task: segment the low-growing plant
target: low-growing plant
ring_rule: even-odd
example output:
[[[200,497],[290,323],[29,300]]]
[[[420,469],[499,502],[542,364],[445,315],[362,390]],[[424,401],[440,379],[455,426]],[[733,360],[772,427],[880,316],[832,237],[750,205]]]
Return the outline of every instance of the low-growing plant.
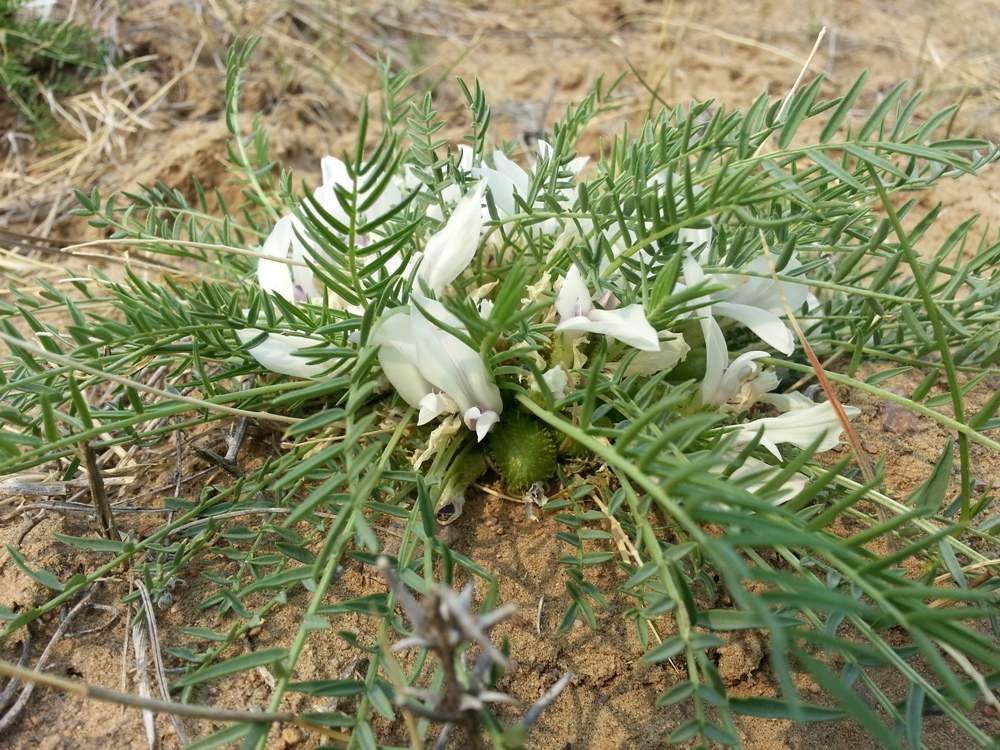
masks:
[[[381,748],[370,713],[406,717],[414,745],[433,735],[429,715],[518,747],[525,737],[499,731],[485,691],[430,631],[400,581],[457,617],[433,632],[469,634],[496,616],[476,617],[448,587],[461,571],[490,583],[483,613],[496,604],[495,575],[435,538],[435,525],[470,511],[474,483],[495,480],[564,526],[567,603],[560,631],[581,620],[596,628],[607,595],[590,575],[596,566],[620,566],[645,663],[675,660],[680,676],[656,705],[689,704],[688,718],[663,739],[673,744],[740,746],[736,717],[740,714],[811,721],[853,718],[887,748],[920,747],[924,713],[941,712],[979,748],[995,743],[965,712],[981,692],[1000,683],[1000,654],[975,622],[996,623],[994,576],[970,585],[966,571],[995,569],[969,537],[996,540],[972,489],[969,443],[1000,448],[989,436],[998,397],[975,414],[963,413],[963,394],[997,362],[1000,287],[990,273],[1000,244],[964,247],[970,220],[932,254],[914,247],[938,213],[920,217],[910,192],[975,172],[998,158],[996,146],[974,139],[934,139],[951,109],[919,121],[901,83],[861,122],[852,118],[865,76],[839,99],[821,101],[819,78],[781,102],[762,95],[744,112],[703,103],[666,110],[589,162],[573,146],[594,115],[615,106],[614,87],[599,86],[560,120],[524,166],[490,141],[490,109],[481,87],[462,84],[473,122],[465,143],[444,140],[432,97],[409,96],[407,75],[386,69],[381,99],[383,131],[374,136],[366,104],[353,152],[322,159],[322,185],[310,193],[270,159],[259,119],[248,135],[238,128],[238,78],[255,46],[239,43],[230,53],[227,108],[233,170],[243,179],[245,204],[213,211],[202,185],[193,204],[163,184],[121,197],[79,192],[80,212],[163,274],[153,281],[129,267],[122,282],[94,273],[2,305],[0,336],[12,350],[1,371],[0,471],[10,474],[54,466],[66,480],[81,474],[80,450],[154,443],[211,421],[252,420],[284,428],[284,453],[195,499],[166,498],[175,516],[141,538],[105,527],[105,539],[58,536],[64,545],[107,554],[107,563],[63,581],[9,549],[17,567],[55,591],[48,603],[4,616],[8,638],[115,568],[128,564],[156,601],[209,549],[238,563],[224,575],[205,571],[218,588],[199,605],[225,618],[225,631],[187,630],[202,647],[167,650],[188,671],[171,685],[186,702],[194,685],[264,665],[276,675],[270,711],[290,692],[357,697],[350,711],[310,715],[316,725],[349,729],[348,747]],[[890,498],[846,456],[822,465],[815,456],[836,446],[857,411],[830,393],[816,402],[787,386],[840,352],[848,364],[825,378],[907,406],[957,431],[927,482],[906,498]],[[731,631],[766,630],[777,697],[729,696],[713,656]],[[312,632],[332,628],[370,657],[363,678],[293,683],[295,667]],[[374,565],[382,552],[372,526],[381,517],[403,522],[399,550],[382,564],[393,592],[332,603],[326,595],[346,557]],[[309,598],[293,643],[236,657],[230,648],[300,589]],[[347,613],[369,613],[378,632],[408,634],[394,607],[402,597],[414,631],[404,643],[422,651],[412,675],[404,672],[381,638],[374,648],[338,624]],[[201,749],[240,739],[261,747],[267,727],[240,722],[194,743]],[[893,375],[914,368],[927,376],[910,401],[879,387]],[[909,688],[903,697],[888,694],[873,670],[894,669]],[[895,368],[864,381],[853,377],[860,361],[890,362]],[[797,671],[812,675],[825,700],[803,697],[792,678]],[[950,385],[951,417],[927,393],[942,378]],[[422,671],[428,648],[440,657],[434,678]],[[57,308],[73,321],[61,327],[44,321]],[[844,518],[864,527],[851,537],[837,532]],[[478,699],[437,693],[445,683]],[[960,487],[949,489],[956,454]]]

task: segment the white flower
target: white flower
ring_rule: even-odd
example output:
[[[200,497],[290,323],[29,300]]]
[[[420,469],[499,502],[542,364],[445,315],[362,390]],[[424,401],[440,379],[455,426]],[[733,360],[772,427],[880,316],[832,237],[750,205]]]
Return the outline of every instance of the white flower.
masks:
[[[305,348],[318,346],[325,342],[305,337],[273,333],[269,333],[266,338],[248,351],[260,365],[271,371],[295,377],[310,379],[321,379],[329,369],[329,365],[309,363],[309,357],[298,354]],[[235,330],[237,338],[245,345],[262,335],[263,332],[257,329],[249,328]]]
[[[372,340],[379,348],[378,355],[384,374],[406,402],[420,409],[418,424],[424,424],[443,413],[459,413],[468,428],[475,430],[480,441],[498,420],[503,407],[500,393],[479,353],[451,334],[439,328],[415,308],[400,308],[388,314],[376,330]],[[433,317],[459,329],[462,324],[439,303],[414,295],[414,299]]]
[[[634,304],[615,310],[603,310],[595,307],[589,291],[577,266],[573,265],[568,270],[554,305],[561,321],[556,328],[556,332],[577,331],[601,334],[618,339],[629,345],[644,351],[656,352],[660,350],[659,338],[656,330],[650,325],[640,304]]]
[[[306,250],[298,235],[305,236],[305,229],[301,221],[294,215],[288,215],[278,221],[266,239],[261,249],[263,256],[258,260],[257,277],[259,286],[264,290],[280,296],[293,303],[314,302],[320,296],[316,286],[312,270],[305,265]],[[276,258],[281,260],[270,260]]]
[[[728,275],[722,280],[728,288],[724,291],[713,294],[713,298],[736,304],[747,305],[766,310],[780,316],[785,315],[785,309],[778,291],[779,286],[791,309],[796,312],[805,305],[811,308],[818,302],[806,283],[796,283],[780,281],[776,284],[770,274],[771,267],[766,257],[759,256],[741,268],[749,271],[767,275],[763,276]],[[782,274],[789,275],[798,270],[803,265],[794,254],[784,267]],[[777,255],[772,254],[772,260],[777,261]]]
[[[419,262],[418,275],[435,294],[439,294],[470,265],[477,249],[482,228],[481,202],[486,188],[486,183],[482,182],[460,200],[443,228],[429,238]]]
[[[716,317],[725,317],[741,323],[755,333],[760,339],[786,355],[793,352],[796,344],[794,335],[779,316],[784,311],[776,287],[771,279],[759,279],[736,275],[707,275],[692,252],[685,252],[682,264],[684,273],[685,285],[678,284],[678,291],[707,283],[725,286],[732,281],[733,286],[710,293],[700,300],[712,303],[698,308],[695,313],[699,319],[706,348],[706,370],[701,389],[702,401],[707,404],[723,404],[737,392],[723,386],[724,373],[729,365],[728,345]],[[805,285],[782,285],[790,304],[805,302],[810,294]],[[767,258],[759,258],[747,265],[747,269],[758,270]],[[795,286],[798,291],[792,292],[790,286]],[[762,352],[757,352],[758,356],[767,356]]]
[[[260,287],[295,303],[307,302],[315,304],[323,302],[324,294],[311,269],[304,264],[306,259],[324,255],[324,249],[309,238],[305,223],[295,215],[286,215],[277,222],[261,248],[263,257],[259,260],[257,274]],[[356,183],[364,182],[361,177],[352,178],[344,161],[327,155],[321,161],[323,184],[312,193],[314,200],[332,220],[343,227],[350,224],[350,218],[337,196],[338,190],[350,194],[358,190],[357,207],[364,206],[364,212],[355,218],[358,225],[364,224],[368,217],[380,216],[390,211],[403,200],[401,179],[394,176],[381,185],[382,191],[377,198],[371,200],[371,189],[364,191]],[[331,292],[326,292],[325,297],[329,307],[362,315],[363,309],[347,302]],[[392,275],[401,267],[401,259],[397,254],[384,264],[383,273]],[[355,244],[360,249],[381,238],[364,235],[355,237]],[[315,216],[316,221],[327,225],[327,231],[340,233],[321,216]],[[358,258],[358,264],[363,265],[367,258]]]
[[[495,168],[480,166],[472,169],[472,175],[483,178],[488,184],[500,218],[506,218],[516,215],[518,210],[514,195],[526,198],[530,184],[530,177],[528,172],[512,161],[501,151],[493,151],[492,157]]]
[[[775,473],[781,471],[781,467],[772,466],[751,456],[742,458],[742,464],[728,475],[731,481],[739,483],[750,493],[755,494],[770,481]],[[796,473],[784,481],[781,487],[772,491],[771,500],[772,504],[779,505],[789,501],[798,495],[805,487],[809,480],[804,474]],[[727,468],[723,463],[708,469],[713,474],[721,474],[723,470]],[[751,480],[746,483],[742,480]]]
[[[759,295],[752,300],[732,302],[726,300],[730,290],[708,294],[708,299],[712,300],[711,306],[700,308],[697,313],[703,317],[716,315],[736,320],[752,330],[764,341],[785,354],[791,354],[796,346],[794,336],[777,314],[771,311],[774,302],[769,298],[761,300]],[[683,269],[686,287],[691,288],[703,283],[712,284],[725,284],[727,276],[707,276],[701,266],[692,253],[686,251],[683,261]],[[766,301],[766,308],[754,304],[746,304],[751,301],[761,303]],[[779,299],[777,309],[781,309]],[[777,297],[777,290],[772,293]]]
[[[344,161],[332,156],[326,156],[321,159],[322,185],[314,191],[313,196],[330,216],[342,224],[349,223],[349,217],[337,196],[337,187],[351,195],[356,189],[358,193],[356,203],[358,207],[362,206],[370,199],[371,189],[364,191],[361,186],[368,180],[359,174],[352,179]],[[400,177],[393,176],[385,184],[381,193],[364,211],[363,215],[358,217],[358,223],[363,223],[366,217],[375,217],[385,214],[402,201],[403,197],[401,188],[405,185]]]
[[[713,315],[724,317],[735,320],[751,330],[764,342],[786,355],[791,355],[795,351],[796,340],[793,333],[778,316],[766,310],[753,306],[722,302],[716,302],[711,306]]]
[[[498,150],[492,153],[493,168],[482,165],[472,167],[471,172],[474,177],[483,179],[487,183],[500,219],[510,218],[520,213],[517,203],[516,196],[528,204],[532,176],[538,162],[527,171],[507,157],[503,152]],[[561,223],[555,219],[548,219],[540,224],[535,224],[530,227],[530,231],[550,234],[561,230]],[[587,157],[578,157],[559,168],[576,177],[590,159]],[[556,191],[551,197],[561,204],[569,206],[576,200],[575,188]],[[554,150],[549,143],[539,140],[538,145],[538,156],[545,161],[552,158]],[[488,221],[490,217],[484,201],[483,206],[484,219]],[[544,204],[540,199],[534,204],[544,208]]]
[[[802,410],[813,406],[817,403],[801,392],[793,392],[784,394],[766,393],[762,393],[758,398],[759,401],[769,404],[774,407],[779,411],[783,413],[795,410]]]
[[[770,393],[780,385],[780,381],[773,370],[765,370],[754,364],[754,371],[741,381],[738,393],[732,397],[722,406],[720,410],[738,413],[746,410],[759,402],[769,403],[778,406],[773,400],[774,394]],[[779,408],[780,413],[788,410]],[[815,402],[810,402],[810,406]]]
[[[831,402],[824,402],[805,409],[800,409],[775,417],[759,419],[734,428],[736,445],[748,443],[762,433],[760,444],[767,449],[777,458],[781,457],[777,445],[783,443],[790,443],[802,449],[810,447],[817,439],[821,438],[815,451],[820,452],[830,450],[840,444],[840,436],[843,426]],[[851,421],[860,414],[862,410],[852,406],[843,406],[845,413]]]
[[[49,18],[52,10],[56,3],[56,0],[32,0],[20,6],[20,10],[25,10],[30,11],[36,14],[37,18],[40,22],[46,22]],[[15,4],[14,8],[18,7]]]
[[[542,379],[549,391],[555,399],[560,399],[565,396],[569,385],[569,379],[566,371],[561,365],[557,365],[545,371],[542,375]],[[529,386],[531,390],[537,392],[541,390],[537,382],[533,379]]]
[[[760,368],[754,360],[768,356],[764,351],[755,350],[743,354],[736,358],[723,372],[718,385],[705,402],[706,404],[721,405],[725,404],[743,391],[744,383],[753,378],[760,372]]]

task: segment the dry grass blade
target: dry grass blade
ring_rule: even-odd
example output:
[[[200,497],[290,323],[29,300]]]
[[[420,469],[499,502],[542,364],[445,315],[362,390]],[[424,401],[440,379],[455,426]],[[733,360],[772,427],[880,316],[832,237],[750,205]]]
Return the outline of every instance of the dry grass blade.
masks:
[[[133,639],[136,656],[137,673],[144,678],[144,683],[148,692],[148,681],[144,671],[140,667],[140,662],[146,662],[146,648],[140,649],[140,640],[135,636],[140,635],[144,644],[147,640],[146,635],[148,631],[148,646],[153,656],[156,681],[163,701],[169,701],[169,693],[166,672],[163,662],[158,628],[153,603],[146,586],[139,580],[135,584],[142,599],[142,615],[141,622],[136,622],[133,631]],[[175,714],[169,714],[178,737],[184,745],[188,744],[185,734]],[[143,710],[144,717],[152,714],[147,710]],[[152,726],[152,735],[155,739],[155,726]],[[150,697],[147,691],[146,697]]]
[[[767,258],[771,275],[785,311],[788,320],[805,352],[816,377],[838,418],[854,454],[855,460],[866,482],[873,486],[875,482],[875,475],[866,451],[843,406],[819,359],[812,348],[787,300],[776,270],[770,249],[765,242],[765,254]],[[893,554],[899,547],[890,530],[883,538],[887,554]],[[881,523],[890,520],[889,510],[877,503],[875,507]]]
[[[89,479],[75,479],[60,481],[48,481],[48,474],[30,473],[10,476],[0,480],[0,497],[25,495],[49,497],[67,497],[71,492],[90,486]],[[136,482],[136,476],[128,477],[106,477],[102,480],[105,486],[125,486]]]
[[[132,640],[135,659],[135,669],[138,692],[140,697],[148,699],[152,696],[149,684],[147,642],[146,631],[141,622],[134,622],[132,626]],[[158,740],[157,730],[155,724],[155,716],[149,709],[141,709],[142,721],[146,736],[148,747],[152,750],[156,747]]]
[[[826,375],[822,364],[810,345],[786,297],[775,268],[771,250],[761,229],[759,233],[770,272],[787,318],[804,350],[818,380],[834,410],[842,426],[854,453],[855,459],[866,481],[870,484],[874,484],[875,479],[873,470],[859,438],[850,421],[832,385]],[[779,122],[786,108],[798,90],[808,68],[819,49],[826,32],[825,26],[818,34],[810,55],[784,100],[776,118]],[[896,541],[889,532],[884,538],[888,553],[892,554],[896,549]],[[889,513],[883,506],[877,505],[876,510],[882,523],[889,520]],[[761,153],[770,139],[768,138],[755,150],[755,156]]]

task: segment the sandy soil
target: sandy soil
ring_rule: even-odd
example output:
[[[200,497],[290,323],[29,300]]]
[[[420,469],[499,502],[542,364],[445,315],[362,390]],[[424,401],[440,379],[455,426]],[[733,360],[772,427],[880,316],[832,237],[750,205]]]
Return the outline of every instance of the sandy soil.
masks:
[[[928,91],[923,113],[964,99],[966,107],[953,124],[954,133],[1000,138],[995,116],[1000,99],[995,38],[1000,32],[1000,3],[993,1],[759,0],[575,0],[568,2],[443,2],[295,3],[290,14],[271,2],[210,3],[155,0],[120,11],[98,2],[94,20],[112,30],[125,53],[148,58],[142,68],[123,66],[122,83],[105,82],[102,107],[84,93],[64,105],[81,119],[76,132],[41,152],[18,140],[0,169],[0,227],[79,241],[101,237],[68,214],[71,188],[99,185],[105,193],[160,181],[186,191],[193,177],[232,196],[222,157],[227,134],[222,118],[225,49],[237,32],[265,36],[247,78],[244,108],[262,114],[271,135],[272,156],[311,182],[317,179],[319,157],[352,144],[361,94],[378,85],[372,58],[387,54],[421,69],[421,83],[435,86],[435,103],[449,118],[448,136],[460,137],[468,114],[453,77],[480,78],[495,108],[495,137],[514,138],[543,129],[604,76],[607,81],[632,68],[664,103],[713,99],[728,108],[745,107],[762,91],[781,96],[793,83],[822,25],[829,30],[811,69],[828,75],[822,93],[834,97],[868,67],[871,81],[858,107],[869,107],[900,79],[912,78]],[[499,601],[519,603],[521,615],[496,633],[509,637],[516,667],[502,687],[531,702],[567,669],[576,677],[532,733],[532,748],[600,750],[661,747],[669,731],[687,718],[681,708],[653,709],[653,699],[676,679],[669,664],[641,665],[642,650],[623,612],[632,600],[611,596],[596,632],[581,624],[566,635],[554,634],[568,600],[558,559],[567,549],[554,535],[560,525],[543,514],[530,523],[518,505],[484,495],[448,533],[452,546],[499,577]],[[146,746],[139,713],[39,689],[0,743],[0,748],[72,749]],[[134,691],[133,658],[124,646],[129,615],[120,601],[129,583],[111,577],[73,630],[97,629],[59,642],[49,671],[97,685]],[[927,475],[948,435],[934,424],[903,417],[899,427],[884,405],[854,393],[848,399],[865,409],[859,428],[873,455],[886,457],[889,491],[904,495]],[[50,533],[89,534],[88,520],[13,508],[25,498],[6,498],[0,540],[16,547],[31,563],[63,577],[93,567],[99,558],[69,553]],[[875,750],[877,745],[849,722],[794,727],[785,722],[744,720],[739,728],[749,750]],[[999,219],[1000,173],[990,169],[978,180],[944,183],[922,199],[922,208],[945,203],[941,225],[922,240],[929,251],[965,218],[981,212],[980,230]],[[225,625],[196,607],[213,586],[193,567],[175,591],[175,603],[159,612],[162,646],[188,646],[182,627]],[[774,685],[764,643],[738,641],[719,653],[719,667],[735,695],[770,694]],[[633,73],[620,86],[624,107],[599,119],[580,144],[589,153],[659,105]],[[358,654],[330,632],[316,632],[298,666],[299,680],[339,676]],[[159,490],[142,501],[156,507],[176,465],[172,447],[157,446],[134,458],[144,468],[118,501]],[[198,701],[242,709],[266,707],[270,688],[255,672],[196,693]],[[289,644],[306,600],[291,598],[243,645],[247,650]],[[0,604],[24,608],[44,601],[46,593],[0,553]],[[350,564],[332,593],[338,599],[383,589],[370,569]],[[929,717],[924,728],[928,748],[960,750],[964,740],[944,719]],[[193,450],[222,444],[217,430],[184,439],[182,462],[187,477],[208,466]],[[314,747],[319,741],[290,727],[275,727],[269,748]],[[249,468],[275,450],[269,434],[253,433],[240,459]],[[977,479],[989,486],[1000,481],[1000,460],[984,453],[975,458]],[[8,287],[31,284],[16,255],[0,264]],[[593,579],[606,594],[624,582],[625,575],[609,564]],[[54,619],[33,625],[35,657],[57,625]],[[196,497],[204,483],[228,481],[216,472],[185,483],[182,496]],[[385,743],[406,744],[403,729],[384,722],[377,726]],[[1000,718],[982,710],[974,720],[991,734],[1000,733]],[[120,522],[130,530],[160,522],[160,517],[137,515]],[[159,718],[164,748],[179,745],[169,721]],[[189,739],[209,732],[207,723],[183,721]],[[37,258],[58,267],[82,261],[48,253]],[[347,619],[341,624],[375,638],[369,622]],[[4,643],[0,655],[16,661],[21,644]],[[290,696],[288,710],[320,708]],[[201,565],[225,567],[222,557],[205,556]],[[915,385],[904,378],[892,383],[905,390]],[[326,34],[331,17],[342,31]]]

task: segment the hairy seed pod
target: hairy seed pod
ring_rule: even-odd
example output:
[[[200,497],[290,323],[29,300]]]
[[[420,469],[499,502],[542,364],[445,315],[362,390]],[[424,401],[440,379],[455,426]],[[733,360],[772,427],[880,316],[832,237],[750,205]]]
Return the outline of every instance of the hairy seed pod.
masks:
[[[494,466],[511,490],[524,489],[553,475],[556,467],[556,445],[551,432],[546,425],[531,415],[517,408],[504,412],[503,417],[489,434],[487,447]]]

